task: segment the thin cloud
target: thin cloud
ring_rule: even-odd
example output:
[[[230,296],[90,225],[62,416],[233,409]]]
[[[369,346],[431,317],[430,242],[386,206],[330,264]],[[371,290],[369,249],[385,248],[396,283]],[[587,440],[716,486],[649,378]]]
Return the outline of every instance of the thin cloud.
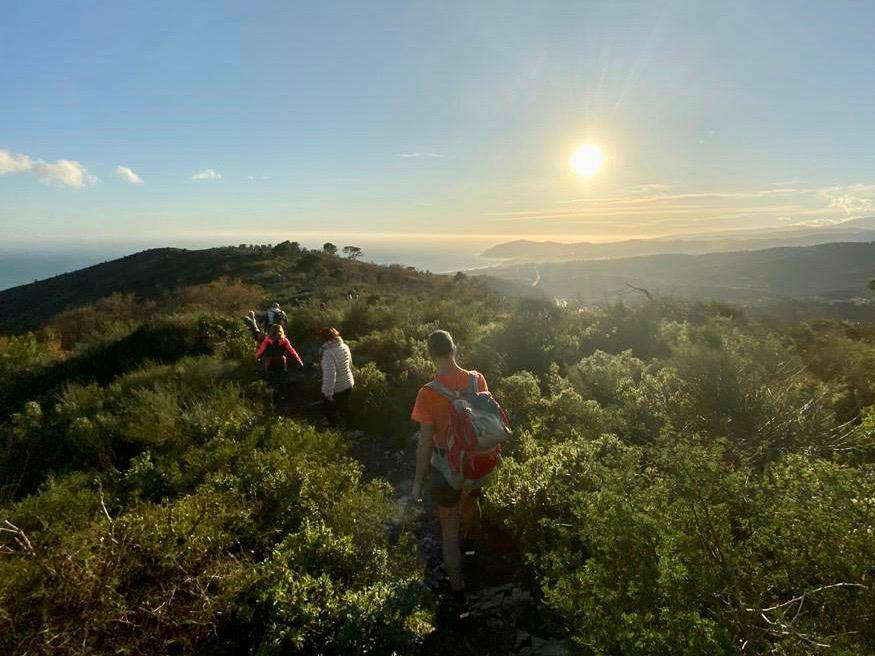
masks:
[[[745,190],[689,192],[684,193],[653,183],[629,188],[621,195],[556,200],[551,204],[520,211],[497,208],[482,215],[491,221],[512,225],[565,225],[578,231],[583,225],[596,232],[622,225],[634,225],[643,232],[671,234],[680,230],[698,232],[735,222],[738,227],[766,227],[771,224],[818,226],[832,225],[875,210],[875,184],[824,188],[797,187],[761,188]]]
[[[643,184],[631,187],[627,190],[631,193],[635,193],[654,194],[666,192],[673,188],[671,187],[673,186],[659,183],[651,183],[647,184]]]
[[[748,199],[765,198],[775,196],[804,194],[809,191],[804,189],[782,188],[747,191],[725,192],[706,192],[667,194],[657,194],[649,196],[639,197],[620,196],[615,197],[582,198],[554,201],[555,204],[565,205],[578,204],[587,204],[602,205],[606,204],[619,205],[636,205],[644,203],[655,204],[668,204],[678,202],[709,200],[742,199]]]
[[[775,187],[783,187],[794,186],[798,185],[804,181],[799,178],[792,178],[792,179],[781,181],[771,183],[770,186]]]
[[[191,176],[191,179],[196,180],[215,180],[222,179],[222,174],[212,169],[206,169],[206,170],[196,173]]]
[[[762,214],[769,215],[778,212],[793,212],[805,210],[802,205],[772,205],[760,207],[744,206],[721,207],[691,206],[668,208],[638,208],[604,209],[592,208],[578,211],[501,213],[499,212],[484,214],[496,221],[519,221],[553,219],[563,219],[573,223],[575,219],[591,221],[612,221],[618,218],[629,217],[660,219],[687,216],[699,219],[721,218],[731,212],[733,216],[742,213],[746,215]]]
[[[795,227],[826,227],[835,226],[854,221],[857,217],[846,217],[836,218],[823,217],[806,220],[798,221],[790,224]]]
[[[418,152],[401,153],[400,152],[398,156],[402,158],[442,158],[445,156],[443,154],[432,152],[424,152],[416,151]]]
[[[828,201],[829,207],[843,211],[847,217],[857,217],[872,212],[875,201],[875,185],[858,184],[854,185],[831,187],[820,190],[820,195]]]
[[[129,167],[118,165],[115,170],[116,175],[123,180],[132,184],[142,184],[142,179]]]
[[[31,172],[37,179],[46,184],[57,183],[62,186],[77,188],[98,183],[100,179],[89,173],[86,167],[77,161],[73,160],[60,159],[52,163],[37,159],[35,160],[24,154],[15,154],[5,149],[0,149],[0,175]]]
[[[862,198],[848,194],[842,196],[831,198],[829,207],[843,210],[849,216],[868,212],[872,210],[873,203],[871,198]]]

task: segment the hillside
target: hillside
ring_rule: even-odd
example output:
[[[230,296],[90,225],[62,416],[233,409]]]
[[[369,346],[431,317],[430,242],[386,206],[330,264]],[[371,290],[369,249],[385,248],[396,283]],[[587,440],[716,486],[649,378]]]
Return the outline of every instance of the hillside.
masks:
[[[29,293],[41,328],[0,335],[0,653],[16,656],[154,655],[253,656],[380,654],[531,656],[622,654],[810,654],[814,643],[825,653],[861,656],[875,651],[872,538],[875,527],[875,325],[815,319],[788,324],[761,322],[734,305],[659,297],[593,307],[495,294],[484,277],[435,275],[360,263],[289,246],[149,251],[5,294],[3,312],[30,313]],[[515,435],[502,446],[503,463],[481,497],[482,529],[466,547],[467,601],[448,595],[434,498],[412,503],[415,424],[409,418],[419,388],[435,374],[424,340],[438,326],[453,332],[462,366],[480,371],[509,415]],[[772,260],[671,256],[629,264],[638,276],[675,269],[708,285],[721,275],[757,280],[778,269],[850,284],[873,246],[836,244],[814,253],[779,248]],[[273,297],[289,307],[288,334],[308,367],[296,377],[291,403],[274,403],[239,315]],[[356,364],[348,427],[327,430],[320,410],[317,330],[329,324],[340,328]],[[546,277],[559,282],[561,266]]]
[[[864,218],[851,221],[831,227],[809,228],[791,228],[705,235],[690,235],[662,238],[638,239],[601,243],[582,242],[564,243],[545,241],[517,240],[494,245],[482,254],[486,257],[521,262],[537,262],[630,257],[664,254],[698,254],[806,246],[835,242],[875,242],[875,218]]]
[[[875,242],[863,243],[833,243],[794,248],[785,247],[761,250],[697,255],[669,254],[593,261],[589,260],[508,265],[483,269],[476,273],[510,281],[525,282],[549,295],[591,302],[598,302],[628,292],[627,285],[642,287],[654,292],[704,300],[709,299],[743,303],[766,303],[781,298],[818,298],[826,300],[844,300],[867,296],[867,282],[875,276]]]
[[[133,294],[142,299],[156,299],[180,287],[207,283],[223,276],[261,287],[280,300],[290,303],[294,298],[336,294],[355,286],[381,285],[385,293],[407,284],[417,284],[418,277],[403,267],[385,267],[337,258],[329,258],[317,251],[303,251],[294,244],[286,242],[278,246],[231,247],[196,250],[169,248],[152,249],[93,266],[32,283],[0,291],[0,333],[39,328],[60,312],[97,301],[114,293]]]

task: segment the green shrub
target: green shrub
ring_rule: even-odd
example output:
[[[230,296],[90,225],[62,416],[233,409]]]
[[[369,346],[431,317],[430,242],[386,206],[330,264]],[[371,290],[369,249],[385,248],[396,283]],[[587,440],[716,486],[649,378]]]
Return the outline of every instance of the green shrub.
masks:
[[[803,654],[815,642],[830,641],[852,653],[861,653],[875,638],[868,620],[874,608],[870,591],[871,537],[875,524],[872,501],[875,483],[868,470],[793,455],[758,474],[749,468],[732,466],[722,446],[701,447],[673,435],[649,447],[630,447],[613,438],[571,439],[539,451],[522,451],[523,462],[506,461],[494,486],[487,491],[488,516],[519,541],[531,575],[574,645],[584,653],[735,653],[744,643],[752,653]]]
[[[165,485],[175,496],[160,503],[147,502],[156,476],[174,479],[169,460],[144,455],[135,459],[114,490],[112,475],[102,482],[79,474],[53,481],[38,494],[5,509],[12,527],[0,536],[4,557],[0,564],[0,619],[7,625],[0,642],[7,653],[87,654],[121,650],[133,654],[201,651],[236,653],[337,653],[402,650],[416,641],[426,619],[421,612],[412,550],[406,540],[390,547],[386,526],[393,510],[388,484],[362,481],[361,467],[349,457],[340,437],[287,421],[277,421],[241,433],[236,440],[218,438],[185,456],[188,465],[200,464],[197,483],[188,491]]]
[[[499,400],[506,409],[513,427],[530,426],[537,416],[539,403],[541,399],[541,392],[538,379],[530,372],[522,371],[502,379],[495,392]]]
[[[664,299],[591,308],[564,308],[547,301],[501,299],[475,279],[421,275],[403,267],[380,268],[285,246],[228,249],[245,283],[205,282],[230,264],[175,278],[188,288],[148,291],[155,305],[122,296],[59,317],[57,331],[0,338],[0,652],[14,654],[278,654],[415,653],[432,627],[430,602],[420,591],[421,572],[409,528],[390,531],[394,491],[375,474],[396,467],[378,455],[400,445],[415,428],[408,417],[418,390],[435,372],[423,339],[435,327],[454,332],[463,366],[480,369],[510,415],[516,437],[504,447],[504,462],[483,498],[489,553],[541,602],[542,617],[576,654],[743,654],[798,656],[816,651],[858,656],[875,652],[871,538],[875,532],[875,424],[871,326],[814,321],[787,331],[750,321],[734,308]],[[272,415],[267,390],[253,363],[254,344],[238,318],[260,289],[288,307],[290,337],[306,358],[317,353],[316,330],[338,325],[352,348],[358,383],[351,399],[352,427],[367,431],[363,443],[377,454],[366,467],[349,456],[345,436]],[[108,308],[119,317],[108,326],[89,320]],[[342,298],[353,285],[363,291],[359,301]],[[316,393],[310,378],[298,388],[302,396]]]

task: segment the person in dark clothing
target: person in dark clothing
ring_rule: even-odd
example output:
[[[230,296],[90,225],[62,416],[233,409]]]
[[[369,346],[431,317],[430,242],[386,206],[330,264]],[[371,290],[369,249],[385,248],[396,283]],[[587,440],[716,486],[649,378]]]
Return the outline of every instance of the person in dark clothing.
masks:
[[[287,390],[288,382],[287,378],[289,361],[296,363],[297,367],[303,368],[303,362],[286,337],[283,327],[277,323],[270,327],[270,333],[261,343],[256,353],[256,360],[263,360],[266,379],[273,392],[275,401],[285,401],[287,397]]]
[[[281,309],[278,302],[273,302],[270,307],[266,310],[265,315],[267,325],[270,326],[274,324],[280,324],[283,328],[287,327],[288,318],[286,313]]]

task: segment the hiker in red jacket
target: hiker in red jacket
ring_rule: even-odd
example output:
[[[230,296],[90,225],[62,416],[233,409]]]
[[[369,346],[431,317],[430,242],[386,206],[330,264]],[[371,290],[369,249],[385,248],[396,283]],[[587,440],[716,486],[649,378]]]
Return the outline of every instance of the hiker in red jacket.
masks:
[[[303,362],[285,335],[283,327],[277,323],[270,327],[269,334],[261,343],[256,353],[256,360],[263,360],[265,372],[268,383],[273,391],[275,400],[285,400],[286,396],[288,363],[292,360],[299,367],[303,368]]]

